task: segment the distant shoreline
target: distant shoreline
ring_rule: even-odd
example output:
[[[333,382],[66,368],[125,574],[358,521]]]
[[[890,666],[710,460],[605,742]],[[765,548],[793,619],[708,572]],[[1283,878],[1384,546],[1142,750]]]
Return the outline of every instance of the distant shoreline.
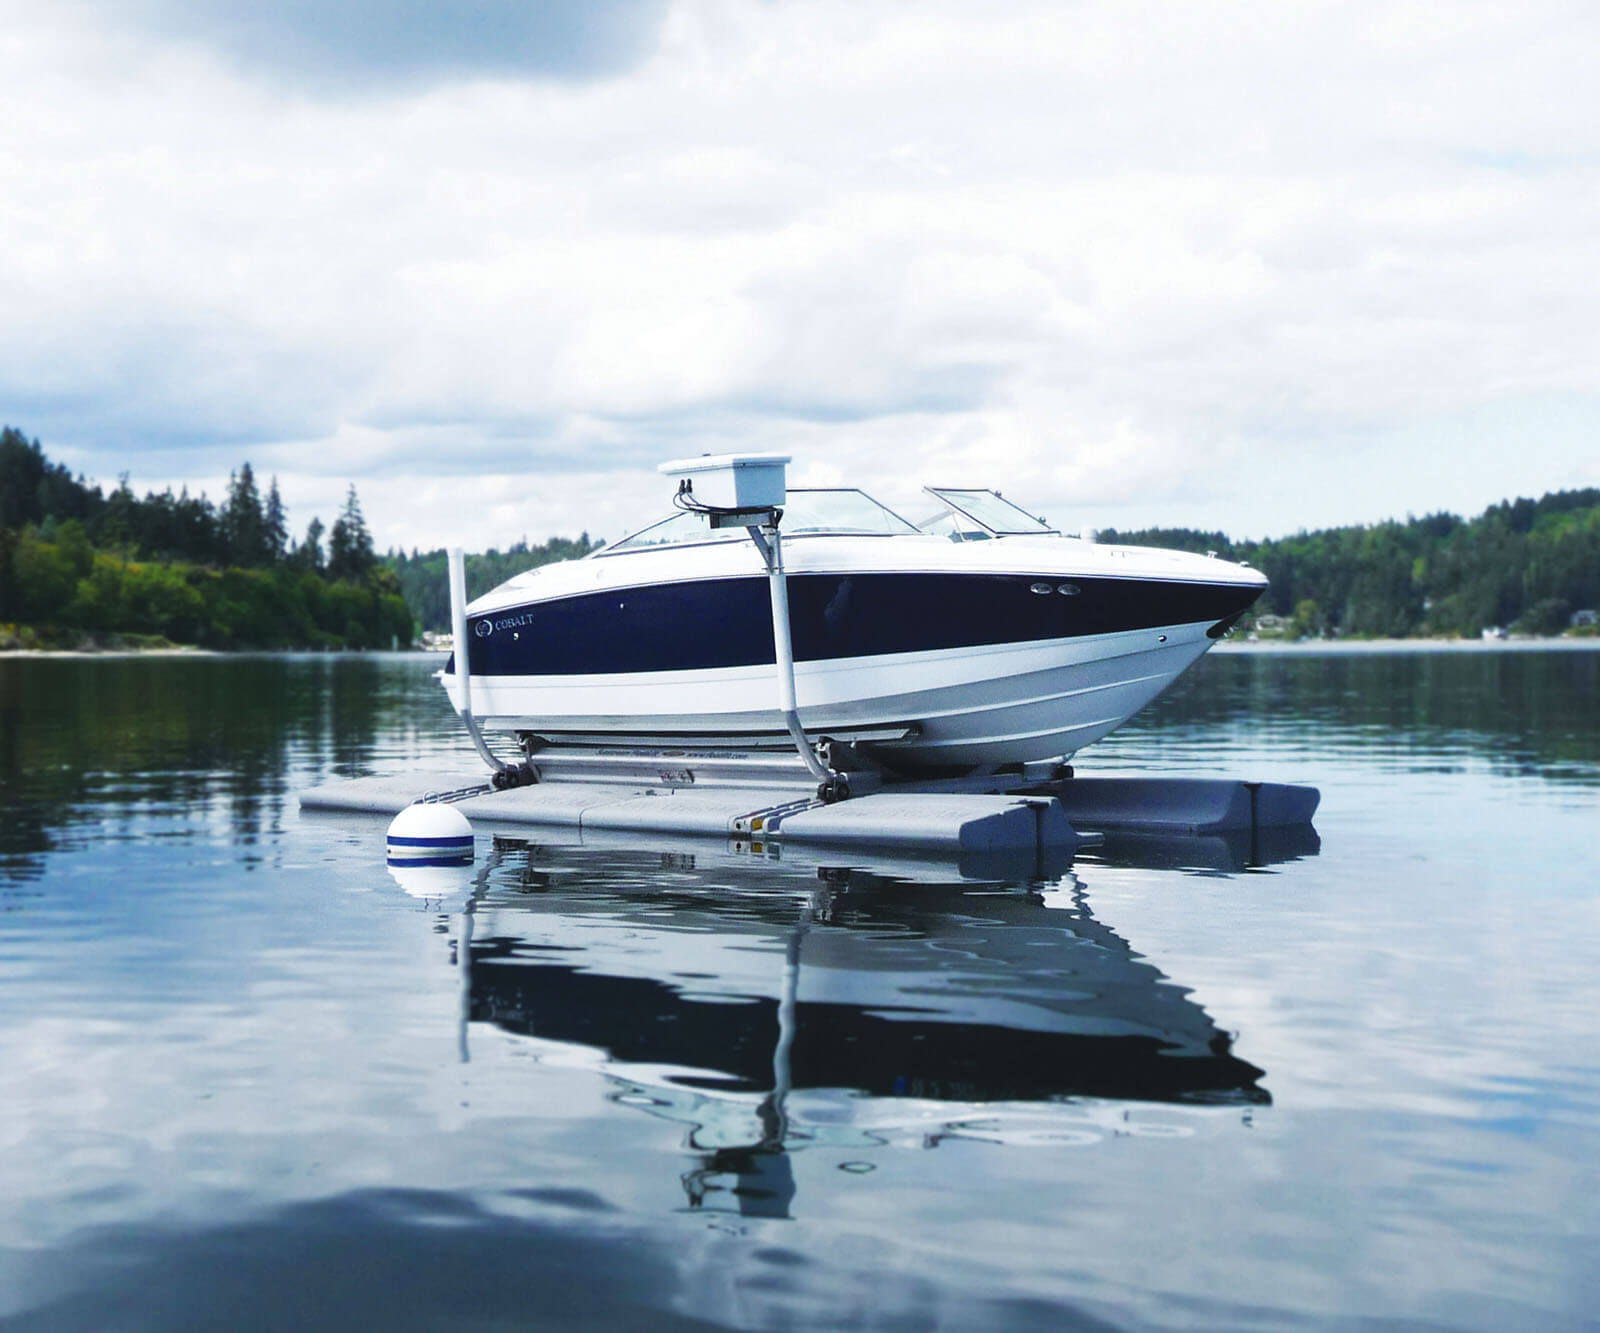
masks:
[[[1544,638],[1531,637],[1487,640],[1418,638],[1261,641],[1224,640],[1212,651],[1297,654],[1304,655],[1373,652],[1447,652],[1458,651],[1488,653],[1524,651],[1600,651],[1600,637],[1561,637]]]
[[[237,655],[231,652],[194,647],[173,646],[152,648],[129,647],[76,649],[48,648],[0,648],[0,659],[21,658],[69,658],[152,657],[170,656],[175,657],[222,657]]]

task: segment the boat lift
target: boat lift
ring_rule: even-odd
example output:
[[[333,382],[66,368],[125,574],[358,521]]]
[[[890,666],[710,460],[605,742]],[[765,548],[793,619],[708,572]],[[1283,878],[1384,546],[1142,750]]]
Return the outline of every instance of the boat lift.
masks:
[[[798,713],[786,578],[783,566],[780,525],[786,494],[785,470],[790,456],[764,455],[710,456],[664,463],[657,470],[680,479],[674,503],[681,509],[706,515],[712,528],[742,525],[761,554],[768,576],[778,696],[778,712],[803,764],[816,782],[818,799],[830,803],[848,798],[852,791],[848,774],[820,761],[817,746],[805,735]],[[491,770],[494,786],[504,789],[542,780],[535,769],[503,763],[488,747],[474,718],[466,620],[464,557],[460,547],[449,551],[449,582],[455,667],[461,701],[459,714],[477,752]],[[697,476],[702,483],[699,494],[693,488]]]
[[[764,454],[688,459],[662,465],[660,471],[678,477],[677,507],[705,514],[713,527],[743,526],[761,554],[769,582],[779,716],[793,748],[754,749],[746,740],[703,738],[694,745],[559,744],[532,752],[515,765],[497,757],[484,739],[474,711],[467,631],[464,562],[460,547],[448,553],[459,714],[478,756],[490,770],[488,781],[461,772],[354,779],[301,792],[305,809],[394,814],[411,804],[452,804],[475,819],[599,832],[723,838],[758,852],[784,844],[962,856],[1022,853],[1041,867],[1109,834],[1243,838],[1254,848],[1267,830],[1309,829],[1320,796],[1313,788],[1248,782],[1155,778],[1078,778],[1062,761],[1029,764],[950,779],[898,778],[873,765],[861,747],[905,732],[810,738],[798,714],[781,530],[787,456]]]

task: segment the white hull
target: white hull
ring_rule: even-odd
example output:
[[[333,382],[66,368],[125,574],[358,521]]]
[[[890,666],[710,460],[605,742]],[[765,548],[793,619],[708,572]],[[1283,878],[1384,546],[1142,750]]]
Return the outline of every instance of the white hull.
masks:
[[[1058,758],[1102,738],[1166,688],[1210,646],[1206,622],[1067,639],[795,664],[800,722],[813,737],[913,727],[915,734],[875,746],[886,761],[911,767],[962,767]],[[693,671],[574,676],[474,676],[471,711],[487,731],[671,738],[690,744],[697,738],[745,738],[754,743],[787,744],[772,666]],[[457,678],[446,674],[442,679],[458,712],[462,706]]]

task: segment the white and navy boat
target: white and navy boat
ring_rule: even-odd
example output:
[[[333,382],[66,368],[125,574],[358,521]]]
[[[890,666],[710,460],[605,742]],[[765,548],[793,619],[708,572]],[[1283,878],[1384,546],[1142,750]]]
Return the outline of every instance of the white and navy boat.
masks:
[[[464,637],[471,690],[469,715],[487,732],[515,733],[527,753],[552,745],[783,747],[796,735],[851,743],[891,770],[952,772],[1067,757],[1113,730],[1162,691],[1221,637],[1268,585],[1260,572],[1219,559],[1171,551],[1099,544],[1063,535],[991,491],[929,488],[939,510],[919,527],[857,489],[786,489],[781,456],[747,455],[687,460],[661,469],[679,477],[678,512],[583,559],[521,573],[464,608]],[[441,677],[458,712],[465,702],[454,656]],[[793,710],[784,707],[785,647],[792,650]]]

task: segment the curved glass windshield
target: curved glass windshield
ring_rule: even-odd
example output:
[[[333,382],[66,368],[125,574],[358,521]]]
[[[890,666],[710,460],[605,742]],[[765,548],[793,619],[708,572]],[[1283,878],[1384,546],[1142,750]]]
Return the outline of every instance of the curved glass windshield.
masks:
[[[784,537],[826,534],[872,535],[916,535],[919,529],[858,489],[789,489],[782,511],[781,531]],[[706,516],[683,511],[626,537],[597,553],[597,557],[670,545],[746,539],[745,527],[737,525],[712,529]]]
[[[922,531],[947,533],[958,540],[970,540],[989,536],[1058,534],[1058,530],[1006,500],[996,491],[984,489],[927,488],[926,492],[942,502],[942,510],[921,524]]]
[[[916,527],[857,488],[789,490],[784,508],[781,531],[786,536],[808,533],[841,533],[875,535],[917,534]]]

